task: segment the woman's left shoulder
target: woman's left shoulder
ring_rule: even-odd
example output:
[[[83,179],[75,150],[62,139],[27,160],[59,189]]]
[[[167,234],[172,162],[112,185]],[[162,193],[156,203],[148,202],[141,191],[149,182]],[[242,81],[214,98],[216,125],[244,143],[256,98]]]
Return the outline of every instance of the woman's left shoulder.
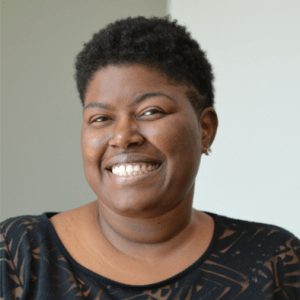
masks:
[[[258,299],[257,295],[264,296],[264,299],[300,299],[300,240],[290,232],[278,226],[267,224],[236,219],[217,215],[213,215],[216,224],[215,237],[215,246],[213,254],[210,256],[207,266],[211,266],[211,261],[216,265],[223,266],[224,272],[235,278],[236,274],[239,274],[241,282],[245,281],[244,284],[249,286],[249,292],[252,288],[254,295],[251,299]]]
[[[300,266],[300,242],[299,238],[289,231],[276,225],[249,221],[231,218],[223,216],[215,215],[218,232],[218,243],[220,247],[226,247],[230,245],[235,245],[234,248],[238,247],[245,250],[250,253],[263,255],[265,257],[276,257],[279,259],[285,258],[286,259],[291,259]]]
[[[250,236],[254,238],[257,236],[264,238],[270,237],[280,239],[288,240],[292,239],[296,241],[300,242],[299,238],[289,231],[279,226],[271,224],[251,221],[238,219],[217,215],[215,215],[215,218],[219,224],[219,225],[224,231],[228,231],[228,230],[236,232],[243,235]]]

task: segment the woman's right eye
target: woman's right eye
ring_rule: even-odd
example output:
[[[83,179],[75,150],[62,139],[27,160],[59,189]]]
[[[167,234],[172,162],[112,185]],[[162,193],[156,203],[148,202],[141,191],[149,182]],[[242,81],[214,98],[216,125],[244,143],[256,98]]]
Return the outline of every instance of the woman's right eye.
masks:
[[[92,119],[92,124],[93,122],[97,123],[101,123],[106,121],[109,120],[107,117],[101,116],[102,117],[98,117],[93,120]]]

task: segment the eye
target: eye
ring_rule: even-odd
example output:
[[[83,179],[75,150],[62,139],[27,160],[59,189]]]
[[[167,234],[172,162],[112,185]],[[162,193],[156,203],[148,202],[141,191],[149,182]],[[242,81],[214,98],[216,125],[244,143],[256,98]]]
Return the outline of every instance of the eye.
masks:
[[[143,111],[145,112],[142,112],[138,118],[138,119],[148,121],[156,120],[161,118],[166,114],[162,110],[154,108],[149,109]]]
[[[101,123],[109,120],[110,119],[104,116],[99,116],[101,117],[98,117],[92,120],[92,122]]]
[[[142,115],[148,116],[159,113],[162,113],[156,109],[151,109],[147,111]]]
[[[146,117],[149,116],[159,115],[166,114],[162,111],[157,109],[150,109],[146,111],[141,115],[141,117],[146,116]]]

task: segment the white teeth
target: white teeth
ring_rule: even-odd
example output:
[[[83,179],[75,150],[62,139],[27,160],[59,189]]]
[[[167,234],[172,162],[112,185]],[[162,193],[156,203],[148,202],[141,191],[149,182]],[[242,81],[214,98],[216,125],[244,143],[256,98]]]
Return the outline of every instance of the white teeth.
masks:
[[[133,166],[131,165],[127,165],[126,168],[126,172],[127,172],[131,173],[133,170]]]
[[[139,175],[153,171],[159,167],[159,165],[155,163],[150,163],[152,164],[146,163],[140,163],[138,164],[125,164],[117,165],[112,167],[112,173],[118,176],[134,176]]]

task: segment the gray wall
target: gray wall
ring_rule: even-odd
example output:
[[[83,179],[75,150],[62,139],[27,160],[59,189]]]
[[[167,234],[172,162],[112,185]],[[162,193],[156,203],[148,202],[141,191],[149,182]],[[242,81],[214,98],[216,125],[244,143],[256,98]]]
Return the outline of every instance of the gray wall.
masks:
[[[165,16],[167,12],[167,0],[51,0],[2,0],[1,5],[1,61],[2,65],[1,112],[1,219],[24,214],[39,214],[46,211],[62,211],[83,205],[96,199],[94,194],[86,182],[82,166],[80,135],[82,116],[82,109],[73,78],[74,70],[73,66],[75,57],[85,42],[91,38],[92,34],[107,24],[119,18],[141,15],[148,16]]]

